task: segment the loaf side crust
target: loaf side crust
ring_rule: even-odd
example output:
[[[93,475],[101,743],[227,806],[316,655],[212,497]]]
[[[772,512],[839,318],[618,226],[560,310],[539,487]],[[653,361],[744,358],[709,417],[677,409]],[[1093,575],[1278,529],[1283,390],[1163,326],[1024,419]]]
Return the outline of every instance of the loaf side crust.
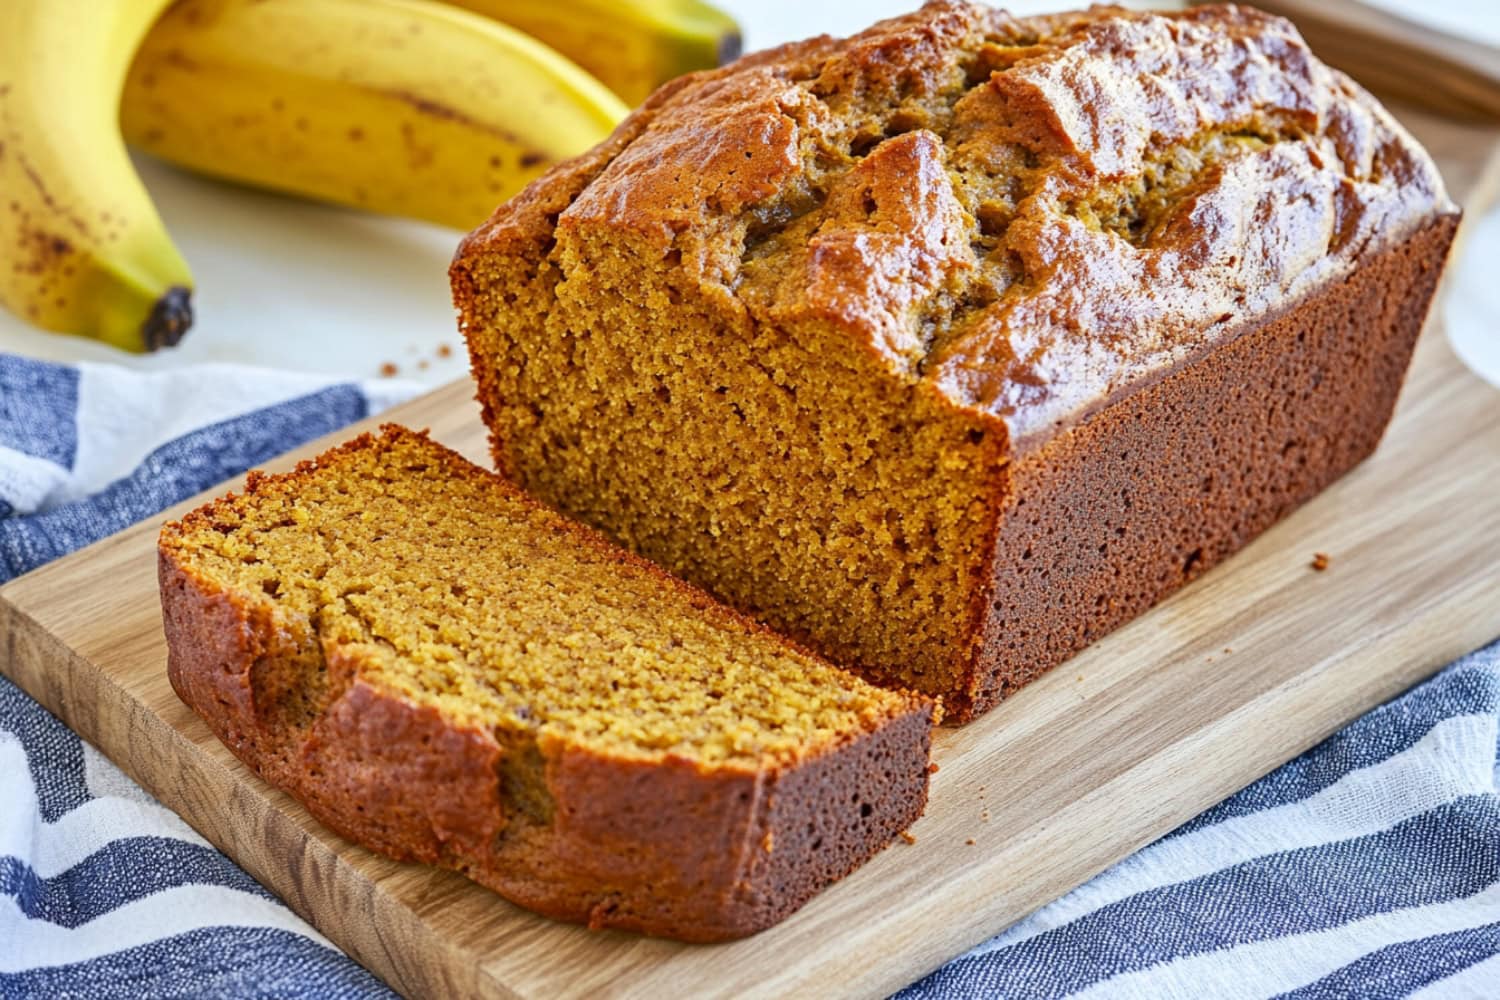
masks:
[[[998,522],[987,592],[983,594],[966,689],[945,698],[945,719],[961,723],[982,714],[1008,695],[1196,579],[1322,491],[1373,452],[1387,427],[1458,225],[1457,215],[1441,215],[1411,236],[1371,257],[1351,274],[1258,323],[1248,324],[1231,340],[1103,408],[1011,466],[1008,490],[992,499]]]

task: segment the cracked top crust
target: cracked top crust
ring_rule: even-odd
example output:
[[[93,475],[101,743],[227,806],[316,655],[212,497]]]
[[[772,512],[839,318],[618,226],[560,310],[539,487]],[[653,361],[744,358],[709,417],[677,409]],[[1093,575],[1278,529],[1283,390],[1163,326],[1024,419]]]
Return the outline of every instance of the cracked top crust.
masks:
[[[1025,19],[979,5],[940,0],[843,41],[822,36],[668,84],[597,150],[555,170],[499,211],[459,252],[489,247],[547,256],[563,274],[598,262],[589,243],[624,245],[635,262],[676,264],[677,277],[736,317],[793,330],[809,322],[847,332],[849,345],[873,350],[895,377],[929,386],[958,405],[1003,420],[1013,446],[1042,435],[1212,345],[1245,321],[1272,314],[1439,214],[1455,211],[1430,158],[1366,91],[1313,57],[1291,23],[1244,6],[1207,6],[1169,15],[1109,9]]]

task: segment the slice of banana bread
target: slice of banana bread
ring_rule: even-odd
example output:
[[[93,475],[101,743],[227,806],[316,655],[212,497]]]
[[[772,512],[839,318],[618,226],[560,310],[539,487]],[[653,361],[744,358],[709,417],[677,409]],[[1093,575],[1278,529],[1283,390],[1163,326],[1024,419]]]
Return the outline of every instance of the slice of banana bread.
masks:
[[[555,170],[502,208],[460,248],[450,275],[498,465],[545,500],[843,663],[944,698],[947,718],[965,720],[1213,566],[1350,468],[1374,448],[1388,419],[1458,219],[1429,157],[1365,91],[1313,57],[1290,23],[1241,6],[1208,5],[1169,15],[1109,9],[1029,19],[962,2],[937,2],[846,40],[815,38],[667,85],[594,151]]]
[[[872,856],[917,818],[925,805],[932,703],[872,687],[814,658],[418,434],[388,425],[380,437],[363,436],[284,476],[251,475],[245,494],[216,501],[163,528],[159,564],[171,680],[177,692],[242,760],[348,838],[394,857],[453,867],[523,906],[554,917],[690,940],[726,939],[766,928]]]

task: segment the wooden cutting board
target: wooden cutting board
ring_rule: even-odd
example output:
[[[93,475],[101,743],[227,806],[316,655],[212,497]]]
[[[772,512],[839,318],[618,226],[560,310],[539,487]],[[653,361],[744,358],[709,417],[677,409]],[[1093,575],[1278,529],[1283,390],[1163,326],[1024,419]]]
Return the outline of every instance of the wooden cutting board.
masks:
[[[911,845],[899,842],[783,924],[749,941],[698,947],[558,924],[534,916],[454,874],[382,859],[325,831],[295,802],[249,773],[175,696],[168,684],[153,557],[158,517],[0,587],[1,669],[347,951],[403,993],[416,996],[879,995],[900,987],[1074,887],[1458,656],[1500,634],[1500,396],[1454,359],[1441,330],[1423,336],[1393,425],[1375,456],[1305,508],[1172,599],[1032,685],[972,726],[938,733],[930,804]],[[1443,164],[1456,194],[1470,203],[1495,181],[1496,132],[1414,117],[1413,124]],[[484,438],[467,384],[454,384],[388,413],[484,462]],[[272,464],[280,469],[333,443],[324,440]],[[1332,558],[1324,573],[1309,568],[1318,551]],[[176,517],[202,498],[166,512]]]

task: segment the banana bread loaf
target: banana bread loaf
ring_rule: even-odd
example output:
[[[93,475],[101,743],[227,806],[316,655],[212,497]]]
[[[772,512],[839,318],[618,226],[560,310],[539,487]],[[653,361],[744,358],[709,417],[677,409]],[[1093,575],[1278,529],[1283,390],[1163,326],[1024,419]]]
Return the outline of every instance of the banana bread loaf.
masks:
[[[1290,23],[1249,8],[1211,5],[1169,15],[1107,10],[1025,19],[964,2],[936,2],[846,40],[815,38],[668,84],[591,153],[553,170],[466,239],[450,274],[498,466],[546,500],[767,622],[878,679],[943,696],[948,719],[966,720],[1203,572],[1337,478],[1374,448],[1388,419],[1458,219],[1429,157],[1365,91],[1312,56]]]
[[[337,832],[393,857],[453,867],[525,907],[559,918],[692,940],[730,939],[771,925],[881,849],[918,817],[925,803],[932,702],[858,682],[558,515],[425,437],[390,425],[280,476],[251,475],[245,495],[222,498],[165,527],[160,538],[160,582],[173,688],[240,758]]]

